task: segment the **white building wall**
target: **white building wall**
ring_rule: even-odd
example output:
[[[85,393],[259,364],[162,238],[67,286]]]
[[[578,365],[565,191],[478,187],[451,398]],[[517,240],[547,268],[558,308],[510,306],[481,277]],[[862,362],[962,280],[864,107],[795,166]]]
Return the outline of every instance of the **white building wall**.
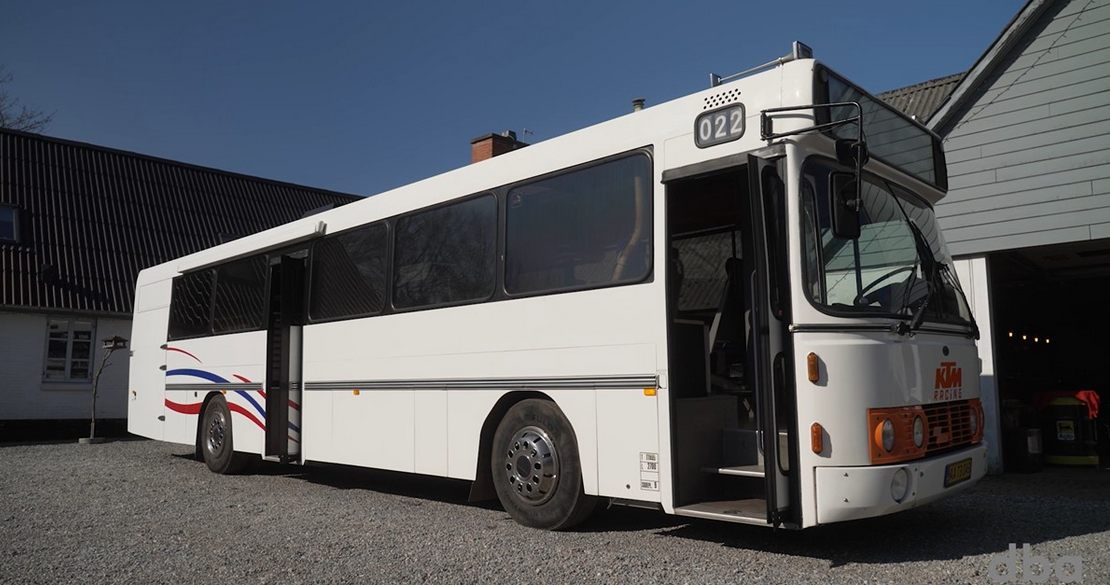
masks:
[[[988,473],[995,474],[1003,473],[1001,441],[1000,405],[996,375],[993,330],[993,320],[987,257],[975,257],[956,260],[953,263],[956,274],[967,297],[971,310],[980,330],[980,338],[977,343],[981,365],[980,386],[981,400],[986,417],[984,433],[984,437],[988,444]]]
[[[70,315],[0,312],[0,420],[69,419],[87,419],[91,416],[92,380],[75,382],[45,382],[43,376],[48,321],[50,317],[63,318],[75,318]],[[125,419],[127,411],[128,350],[118,350],[111,355],[100,379],[97,403],[97,418]],[[92,370],[93,375],[103,358],[100,339],[116,335],[126,338],[130,337],[130,319],[77,317],[95,322]]]

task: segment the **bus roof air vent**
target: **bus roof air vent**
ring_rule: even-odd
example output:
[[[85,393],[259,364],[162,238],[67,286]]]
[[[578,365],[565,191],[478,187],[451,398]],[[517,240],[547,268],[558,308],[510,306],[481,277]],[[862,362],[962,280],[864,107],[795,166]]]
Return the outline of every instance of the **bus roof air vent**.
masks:
[[[733,89],[726,92],[721,92],[717,94],[704,98],[705,103],[702,110],[707,110],[728,104],[739,100],[741,93],[740,89]]]

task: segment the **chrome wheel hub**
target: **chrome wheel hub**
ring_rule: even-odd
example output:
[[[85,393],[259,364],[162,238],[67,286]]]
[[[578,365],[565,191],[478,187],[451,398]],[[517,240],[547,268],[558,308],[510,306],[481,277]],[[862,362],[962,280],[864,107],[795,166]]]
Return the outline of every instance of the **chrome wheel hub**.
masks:
[[[544,431],[536,427],[526,427],[518,432],[509,443],[504,465],[505,475],[513,492],[526,503],[533,505],[539,505],[550,499],[558,482],[559,464],[554,444]]]
[[[226,419],[222,412],[217,411],[213,417],[207,431],[207,439],[206,444],[209,452],[215,455],[219,454],[223,448],[226,431]]]

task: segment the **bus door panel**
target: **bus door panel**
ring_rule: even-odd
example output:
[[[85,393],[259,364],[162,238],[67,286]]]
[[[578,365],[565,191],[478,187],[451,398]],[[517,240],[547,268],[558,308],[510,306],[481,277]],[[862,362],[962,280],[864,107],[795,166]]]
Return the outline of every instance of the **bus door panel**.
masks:
[[[300,455],[302,332],[305,315],[305,250],[272,257],[270,264],[268,318],[266,342],[266,428],[265,457],[283,461],[297,461]]]
[[[786,222],[785,187],[774,162],[749,155],[749,180],[751,213],[750,242],[753,253],[745,271],[749,278],[748,287],[753,309],[751,316],[752,337],[748,349],[748,360],[753,376],[766,484],[768,520],[773,524],[796,523],[791,505],[792,497],[800,486],[796,485],[799,474],[791,472],[796,451],[797,435],[794,424],[793,379],[786,329],[789,319],[789,291]]]

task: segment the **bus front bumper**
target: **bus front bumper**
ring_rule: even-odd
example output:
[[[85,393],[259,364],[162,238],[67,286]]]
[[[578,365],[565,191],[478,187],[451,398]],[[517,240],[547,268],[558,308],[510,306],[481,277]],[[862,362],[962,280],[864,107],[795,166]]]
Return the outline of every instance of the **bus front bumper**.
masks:
[[[938,456],[892,465],[857,467],[820,467],[816,469],[817,523],[823,524],[878,516],[912,508],[947,496],[972,486],[985,475],[987,467],[987,449],[984,441],[970,447]],[[892,488],[900,469],[905,473],[896,479],[906,479],[905,495],[898,501],[891,492],[900,491]],[[964,471],[970,459],[970,472]],[[966,479],[960,479],[966,473]]]

